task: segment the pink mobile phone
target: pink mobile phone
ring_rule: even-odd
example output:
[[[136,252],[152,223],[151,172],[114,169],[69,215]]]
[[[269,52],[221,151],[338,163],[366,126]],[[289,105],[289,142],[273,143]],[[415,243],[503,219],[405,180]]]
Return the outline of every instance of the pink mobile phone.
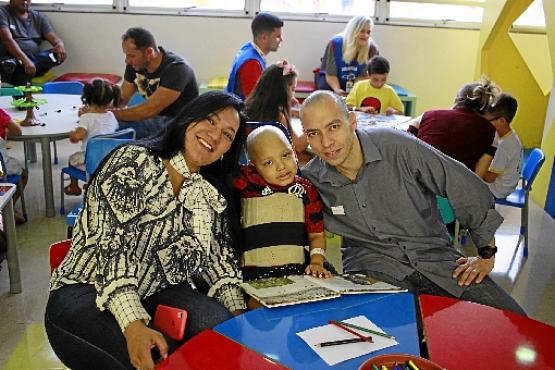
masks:
[[[187,317],[187,310],[163,305],[158,305],[154,317],[154,325],[165,334],[178,341],[182,340],[185,332],[185,328]]]

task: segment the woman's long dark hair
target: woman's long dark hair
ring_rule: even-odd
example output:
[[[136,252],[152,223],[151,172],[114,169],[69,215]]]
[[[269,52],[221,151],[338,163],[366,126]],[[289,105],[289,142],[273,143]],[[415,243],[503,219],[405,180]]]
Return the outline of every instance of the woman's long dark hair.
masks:
[[[217,161],[209,165],[202,167],[200,171],[203,175],[211,173],[221,175],[234,173],[238,168],[240,152],[244,144],[245,137],[244,132],[246,119],[242,112],[244,105],[242,101],[234,95],[219,91],[209,91],[199,96],[183,107],[181,111],[169,125],[158,134],[136,142],[135,144],[145,147],[158,156],[164,159],[170,159],[178,152],[184,150],[185,135],[187,128],[194,123],[206,119],[209,115],[230,107],[236,110],[239,114],[240,124],[234,140],[229,150]]]
[[[183,150],[186,130],[192,124],[207,118],[211,114],[222,110],[231,107],[239,113],[240,125],[230,149],[217,161],[200,169],[200,173],[229,201],[226,210],[230,224],[233,241],[233,248],[238,252],[238,243],[240,236],[239,210],[231,185],[231,175],[238,173],[240,153],[245,141],[245,125],[246,119],[243,113],[244,104],[237,96],[220,91],[209,91],[199,96],[186,105],[171,123],[163,131],[158,134],[133,143],[147,148],[154,154],[164,159],[170,159],[178,152]]]
[[[271,65],[264,71],[251,95],[246,99],[246,113],[247,117],[250,121],[267,122],[278,122],[280,112],[284,115],[288,122],[291,106],[291,98],[289,95],[289,85],[296,76],[296,72],[292,72],[283,77],[283,69],[275,65]]]

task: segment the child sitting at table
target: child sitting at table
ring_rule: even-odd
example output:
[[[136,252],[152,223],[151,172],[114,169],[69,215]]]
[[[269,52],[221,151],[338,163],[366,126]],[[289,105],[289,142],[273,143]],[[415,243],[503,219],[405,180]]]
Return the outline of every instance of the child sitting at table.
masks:
[[[3,170],[5,176],[12,175],[21,175],[20,186],[12,197],[14,205],[20,196],[20,190],[24,189],[28,181],[28,176],[27,172],[19,161],[13,157],[9,156],[7,152],[7,139],[8,133],[15,136],[19,136],[22,134],[21,129],[13,120],[9,114],[5,110],[0,108],[0,152],[3,158],[5,167]],[[14,217],[16,224],[20,224],[26,221],[23,216],[15,212]]]
[[[374,114],[383,114],[387,115],[396,114],[403,114],[404,108],[403,104],[395,91],[391,86],[386,84],[390,68],[388,60],[381,56],[374,56],[368,63],[368,69],[369,79],[357,81],[346,98],[346,104],[352,109]]]
[[[241,223],[244,233],[241,263],[244,281],[268,277],[278,277],[295,274],[308,274],[316,277],[325,278],[332,276],[324,266],[326,242],[325,240],[321,199],[309,180],[297,176],[298,169],[295,154],[284,132],[276,127],[268,125],[259,127],[251,132],[247,138],[247,147],[249,164],[241,167],[240,176],[234,179],[234,188],[241,194]],[[309,242],[309,261],[305,261],[305,245]]]
[[[81,114],[78,127],[70,133],[69,140],[73,143],[77,143],[82,140],[81,151],[72,154],[69,158],[69,164],[80,169],[85,170],[85,152],[87,144],[87,139],[96,135],[114,133],[118,128],[118,122],[113,113],[107,109],[118,105],[120,100],[120,88],[103,79],[95,79],[91,82],[84,85],[81,101],[88,106],[87,113]],[[69,185],[64,188],[64,193],[68,195],[80,195],[81,191],[76,178],[71,177]]]
[[[290,122],[295,113],[298,117],[298,102],[294,96],[297,83],[297,74],[294,66],[285,60],[282,60],[270,66],[263,72],[250,96],[246,100],[246,115],[250,121],[265,122],[279,122],[288,130],[292,139],[292,143],[297,155],[298,160],[301,166],[305,164],[312,158],[311,154],[307,152],[308,145],[308,141],[305,134],[298,135],[292,128]]]
[[[517,100],[512,95],[505,93],[501,93],[490,107],[486,110],[484,117],[496,128],[496,134],[494,142],[497,141],[497,148],[492,161],[492,156],[485,153],[478,163],[476,173],[482,177],[489,187],[493,195],[497,198],[505,198],[514,191],[520,178],[522,162],[522,146],[518,136],[511,128],[510,124],[516,113],[518,106]]]

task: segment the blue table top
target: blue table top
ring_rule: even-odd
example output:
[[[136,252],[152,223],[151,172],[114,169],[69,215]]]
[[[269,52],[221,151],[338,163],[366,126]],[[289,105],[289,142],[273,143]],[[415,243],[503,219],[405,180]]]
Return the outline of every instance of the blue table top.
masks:
[[[216,326],[214,330],[232,339],[293,369],[356,369],[367,359],[380,354],[397,353],[420,355],[416,318],[414,296],[409,293],[396,293],[392,294],[371,294],[345,295],[340,298],[317,302],[274,308],[261,308],[233,318]],[[330,367],[296,334],[307,329],[328,324],[328,320],[343,320],[363,314],[387,333],[395,336],[399,344],[373,353],[346,361]]]

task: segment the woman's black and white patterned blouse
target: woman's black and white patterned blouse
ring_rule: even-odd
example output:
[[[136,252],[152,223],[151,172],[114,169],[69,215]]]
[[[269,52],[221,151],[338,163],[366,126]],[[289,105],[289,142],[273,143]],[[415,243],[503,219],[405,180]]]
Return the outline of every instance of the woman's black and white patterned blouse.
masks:
[[[109,308],[123,331],[130,322],[140,319],[151,320],[140,301],[172,284],[187,282],[193,284],[192,275],[200,269],[202,278],[210,287],[208,294],[218,300],[231,311],[244,308],[242,290],[238,285],[242,280],[232,246],[229,227],[225,211],[225,199],[201,175],[189,173],[181,152],[170,160],[170,164],[187,178],[178,196],[174,195],[171,183],[162,160],[148,152],[146,148],[130,145],[118,149],[110,156],[101,170],[88,186],[84,207],[75,226],[72,248],[59,268],[52,275],[51,290],[55,290],[66,284],[79,283],[93,283],[98,291],[97,306],[102,310]]]

